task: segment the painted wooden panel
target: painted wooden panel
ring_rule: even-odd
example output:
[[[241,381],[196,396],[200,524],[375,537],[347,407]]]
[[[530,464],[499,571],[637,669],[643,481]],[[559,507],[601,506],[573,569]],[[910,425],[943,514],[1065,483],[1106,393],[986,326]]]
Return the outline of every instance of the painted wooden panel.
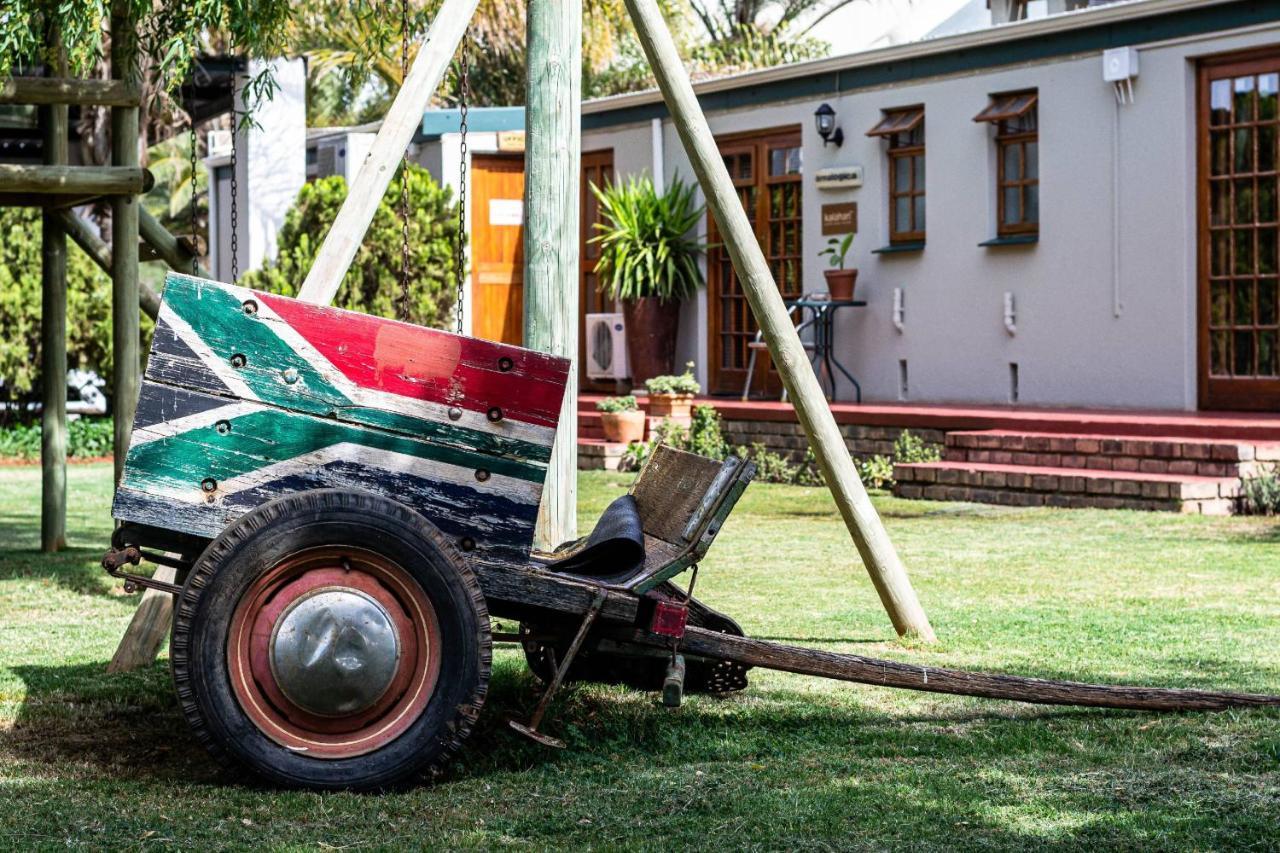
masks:
[[[523,564],[529,549],[569,365],[568,361],[524,350],[174,274],[166,287],[122,482],[113,509],[117,518],[212,538],[233,519],[265,501],[291,491],[324,487],[357,488],[386,495],[421,511],[456,541],[473,540],[477,559]]]
[[[523,156],[508,157],[476,155],[472,159],[472,200],[470,206],[472,243],[471,252],[473,308],[472,330],[478,338],[515,344],[523,342],[523,224],[513,214],[523,209],[524,189]]]

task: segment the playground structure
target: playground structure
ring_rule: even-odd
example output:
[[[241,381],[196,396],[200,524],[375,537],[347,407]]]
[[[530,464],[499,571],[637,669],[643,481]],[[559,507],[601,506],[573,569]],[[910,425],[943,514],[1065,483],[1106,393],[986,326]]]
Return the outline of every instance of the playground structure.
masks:
[[[493,641],[517,641],[547,688],[530,719],[511,728],[549,746],[562,745],[540,729],[551,699],[566,678],[617,681],[662,691],[667,704],[678,704],[685,689],[721,693],[743,689],[754,666],[878,685],[1042,703],[1159,710],[1279,705],[1280,697],[1087,684],[955,671],[800,648],[747,638],[735,622],[693,598],[698,568],[755,471],[738,458],[719,463],[668,449],[655,451],[630,493],[612,504],[589,536],[547,552],[532,545],[563,528],[560,508],[573,489],[559,476],[574,372],[561,351],[572,352],[572,305],[555,287],[574,266],[572,233],[549,195],[576,148],[572,72],[579,9],[537,0],[530,5],[531,64],[549,73],[531,75],[529,162],[550,174],[528,191],[530,262],[545,274],[526,278],[530,306],[533,349],[505,346],[325,307],[350,261],[412,129],[405,120],[435,88],[475,6],[473,0],[446,0],[300,296],[294,300],[193,277],[169,276],[113,513],[121,521],[103,566],[131,586],[176,598],[170,659],[184,713],[212,752],[281,784],[321,788],[378,788],[439,767],[467,736],[484,703]],[[768,344],[851,533],[898,631],[931,640],[933,634],[851,463],[731,186],[659,12],[652,0],[628,0],[633,20]],[[489,616],[520,620],[520,635],[494,636]],[[162,568],[149,578],[132,569],[146,559]],[[683,590],[671,580],[690,571]]]

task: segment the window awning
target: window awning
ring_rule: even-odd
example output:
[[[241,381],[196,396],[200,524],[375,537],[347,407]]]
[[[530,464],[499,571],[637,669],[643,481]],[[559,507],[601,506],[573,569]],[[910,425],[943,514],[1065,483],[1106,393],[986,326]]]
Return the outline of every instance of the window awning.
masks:
[[[1038,98],[1038,91],[1029,91],[1010,94],[992,95],[990,104],[972,119],[976,122],[1000,122],[1022,117],[1036,106]]]
[[[866,135],[870,137],[885,137],[913,131],[924,121],[924,106],[887,111],[883,115],[881,119]]]

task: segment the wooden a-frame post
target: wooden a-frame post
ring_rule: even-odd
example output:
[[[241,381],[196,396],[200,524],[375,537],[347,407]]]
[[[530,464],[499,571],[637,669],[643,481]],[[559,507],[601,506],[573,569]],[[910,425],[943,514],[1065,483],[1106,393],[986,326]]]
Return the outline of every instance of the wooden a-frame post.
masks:
[[[934,632],[910,582],[905,569],[855,469],[843,439],[731,181],[656,0],[625,0],[638,36],[724,242],[753,313],[764,335],[772,360],[782,378],[827,483],[884,606],[897,632],[931,642],[935,640]]]
[[[578,370],[580,125],[581,121],[581,0],[527,0],[527,75],[524,228],[523,317],[525,347],[573,359],[574,367],[570,370],[537,522],[535,546],[546,551],[576,537],[577,415]]]

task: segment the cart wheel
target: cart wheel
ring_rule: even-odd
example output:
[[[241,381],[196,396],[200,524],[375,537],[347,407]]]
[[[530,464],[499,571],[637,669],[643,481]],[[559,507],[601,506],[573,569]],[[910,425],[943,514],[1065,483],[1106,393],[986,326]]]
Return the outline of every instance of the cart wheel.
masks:
[[[199,558],[184,586],[173,626],[170,664],[185,716],[216,758],[245,766],[276,784],[325,789],[369,789],[394,785],[441,766],[469,732],[484,702],[490,670],[491,644],[487,609],[478,581],[457,550],[421,515],[394,501],[359,492],[316,490],[284,497],[257,508],[227,527]]]

